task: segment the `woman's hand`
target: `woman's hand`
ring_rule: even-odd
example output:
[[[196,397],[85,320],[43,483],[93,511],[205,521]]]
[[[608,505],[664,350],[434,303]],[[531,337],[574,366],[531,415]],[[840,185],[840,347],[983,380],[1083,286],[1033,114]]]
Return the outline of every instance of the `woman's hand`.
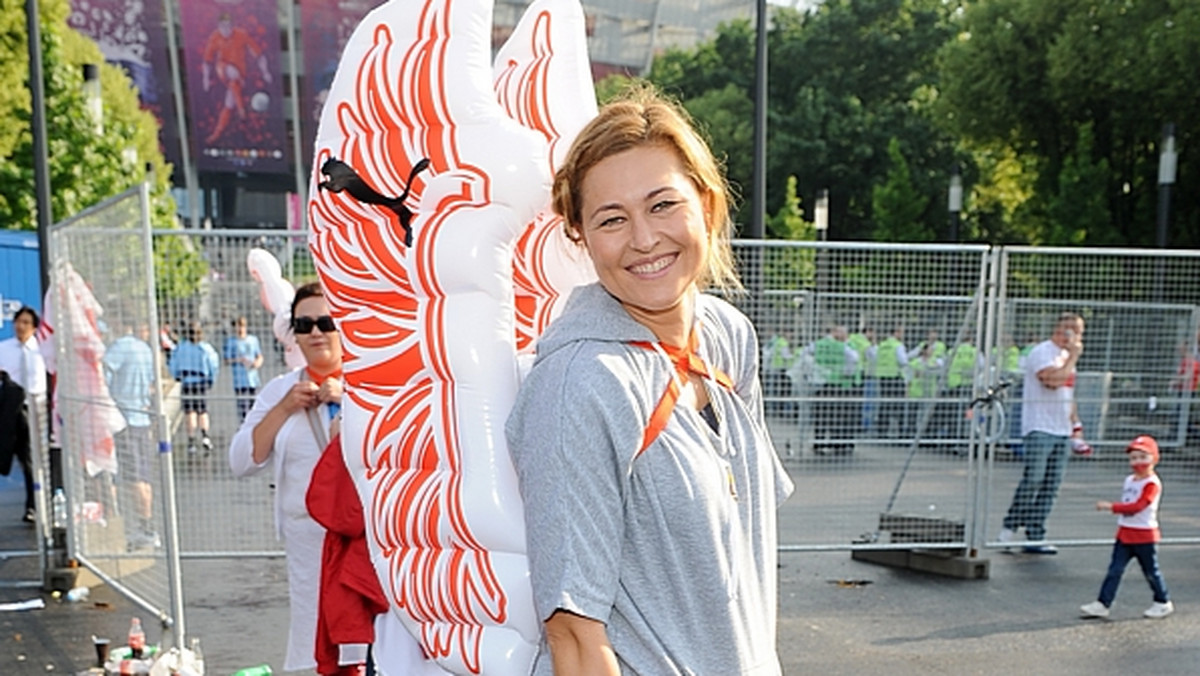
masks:
[[[274,447],[276,435],[290,416],[294,413],[311,408],[320,403],[317,398],[319,389],[315,383],[305,380],[300,380],[292,386],[281,400],[267,412],[254,428],[252,434],[252,459],[255,464],[262,464],[270,455]]]
[[[1112,509],[1113,503],[1108,501],[1098,501],[1096,504],[1097,511],[1111,511]]]
[[[341,403],[343,392],[343,386],[342,381],[338,378],[327,378],[316,393],[316,403]]]
[[[302,380],[292,386],[288,393],[280,402],[277,407],[282,409],[287,415],[316,406],[319,402],[319,387],[310,381]]]

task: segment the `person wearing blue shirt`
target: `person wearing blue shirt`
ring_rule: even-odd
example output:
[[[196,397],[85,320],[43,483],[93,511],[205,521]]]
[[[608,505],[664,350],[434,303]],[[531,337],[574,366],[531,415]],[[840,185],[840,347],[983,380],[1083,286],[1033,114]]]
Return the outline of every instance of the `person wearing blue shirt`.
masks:
[[[199,321],[192,321],[186,328],[184,339],[172,353],[169,365],[169,370],[173,378],[180,382],[182,407],[186,415],[186,425],[188,436],[187,452],[194,455],[198,450],[196,444],[196,434],[198,430],[202,437],[200,443],[205,452],[211,451],[213,445],[209,437],[209,417],[207,409],[207,394],[215,380],[220,368],[220,359],[214,348],[203,339],[203,330]]]
[[[247,413],[253,405],[257,390],[261,383],[258,369],[262,366],[264,360],[259,340],[256,336],[248,334],[248,322],[246,316],[239,316],[233,323],[235,335],[228,337],[224,346],[224,361],[232,367],[233,387],[240,421],[244,421]]]
[[[147,323],[141,323],[135,336],[133,326],[127,326],[125,334],[108,348],[103,359],[105,374],[110,394],[127,423],[126,428],[116,434],[115,439],[119,463],[128,478],[133,491],[138,519],[137,529],[126,533],[129,550],[160,546],[161,541],[153,526],[153,499],[152,472],[155,461],[151,396],[155,388],[154,356],[149,343],[150,329]]]

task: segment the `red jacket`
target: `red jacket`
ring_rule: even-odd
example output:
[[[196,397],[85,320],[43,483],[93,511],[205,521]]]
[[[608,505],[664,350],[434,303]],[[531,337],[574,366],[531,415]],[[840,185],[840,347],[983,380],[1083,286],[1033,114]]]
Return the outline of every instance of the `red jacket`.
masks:
[[[338,673],[339,644],[374,642],[374,617],[388,610],[388,603],[371,562],[365,537],[365,524],[361,502],[344,461],[339,434],[328,444],[314,470],[306,497],[307,510],[317,522],[327,529],[322,554],[315,654],[318,673],[325,675]]]

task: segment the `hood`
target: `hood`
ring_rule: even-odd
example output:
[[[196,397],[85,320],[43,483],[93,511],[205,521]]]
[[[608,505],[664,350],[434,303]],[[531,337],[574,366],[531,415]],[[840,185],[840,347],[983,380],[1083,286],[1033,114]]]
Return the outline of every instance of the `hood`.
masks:
[[[538,340],[536,348],[537,360],[543,359],[556,351],[577,341],[586,340],[606,341],[626,343],[633,341],[657,341],[656,337],[650,329],[634,320],[615,298],[608,293],[599,282],[574,288],[561,315],[553,321]]]

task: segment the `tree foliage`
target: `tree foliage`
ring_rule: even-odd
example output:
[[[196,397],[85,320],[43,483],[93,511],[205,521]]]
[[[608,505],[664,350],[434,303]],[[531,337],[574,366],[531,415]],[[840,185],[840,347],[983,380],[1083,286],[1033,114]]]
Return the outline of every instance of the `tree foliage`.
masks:
[[[1200,25],[1200,1],[1182,0],[829,0],[806,12],[773,7],[769,40],[767,213],[775,213],[785,205],[788,177],[795,176],[804,205],[813,205],[818,190],[830,190],[830,239],[941,240],[947,233],[946,192],[952,167],[961,164],[966,189],[961,239],[979,242],[1117,246],[1154,244],[1158,164],[1163,123],[1174,122],[1180,151],[1177,183],[1172,197],[1169,241],[1173,246],[1200,247],[1200,191],[1186,189],[1194,180],[1194,146],[1200,138]],[[753,25],[744,21],[722,26],[714,38],[691,49],[658,56],[647,77],[685,102],[727,160],[731,182],[744,187],[752,184]],[[909,170],[910,202],[900,195],[896,162],[888,147],[896,138]],[[916,230],[896,233],[891,224],[899,208]],[[738,222],[749,221],[748,205],[743,205]]]
[[[927,242],[934,238],[932,231],[922,223],[920,219],[930,201],[929,197],[919,192],[913,184],[908,163],[901,149],[899,139],[894,138],[889,142],[888,151],[890,163],[884,184],[873,186],[872,197],[875,229],[873,238],[880,241],[916,242]]]
[[[1200,4],[1190,0],[1056,0],[991,0],[966,4],[956,37],[939,52],[942,90],[936,109],[941,123],[973,148],[1010,148],[1030,172],[1027,181],[1033,188],[1023,214],[1039,233],[1031,240],[1065,244],[1154,245],[1158,160],[1163,123],[1176,122],[1178,145],[1189,150],[1200,137],[1200,122],[1193,113],[1200,107],[1200,72],[1194,67],[1200,54]],[[1177,191],[1170,242],[1178,247],[1200,245],[1200,192]],[[1186,153],[1180,155],[1179,174],[1185,176],[1191,167]]]
[[[935,51],[952,35],[947,6],[940,0],[830,0],[809,13],[774,7],[769,41],[768,180],[767,213],[776,212],[786,200],[787,177],[795,175],[804,204],[815,204],[815,195],[824,188],[830,191],[830,238],[835,239],[868,239],[872,232],[872,187],[884,181],[889,163],[886,149],[890,138],[901,138],[905,147],[921,149],[910,157],[913,185],[924,194],[944,191],[955,158],[952,140],[937,129],[926,111],[936,85]],[[649,79],[687,101],[701,98],[707,92],[736,89],[747,104],[753,101],[754,30],[747,21],[723,26],[715,39],[688,51],[671,51],[656,60]],[[726,148],[732,182],[748,187],[752,180],[752,104],[742,118],[747,129],[745,146],[737,150]],[[942,233],[946,216],[929,201],[918,218],[930,233]],[[745,204],[738,220],[749,220]],[[744,167],[733,158],[747,158]],[[692,111],[703,120],[703,110]]]
[[[122,69],[105,63],[96,44],[67,27],[68,0],[41,0],[40,9],[52,221],[62,220],[146,180],[151,181],[152,225],[157,228],[177,228],[174,200],[170,196],[170,170],[158,146],[158,121],[140,107],[136,91]],[[28,54],[24,4],[21,0],[0,0],[0,151],[7,160],[0,165],[0,226],[11,229],[35,229],[36,220],[30,93],[28,86]],[[175,237],[161,238],[155,244],[157,276],[162,291],[174,297],[195,292],[208,267],[201,257]],[[99,64],[103,109],[103,130],[98,133],[82,93],[82,64]]]
[[[811,288],[815,285],[816,253],[811,249],[782,249],[777,251],[771,251],[765,263],[765,276],[770,289],[794,289]],[[804,219],[797,191],[797,179],[789,175],[786,185],[785,201],[777,212],[766,219],[765,225],[769,238],[797,241],[816,241],[816,225]]]

